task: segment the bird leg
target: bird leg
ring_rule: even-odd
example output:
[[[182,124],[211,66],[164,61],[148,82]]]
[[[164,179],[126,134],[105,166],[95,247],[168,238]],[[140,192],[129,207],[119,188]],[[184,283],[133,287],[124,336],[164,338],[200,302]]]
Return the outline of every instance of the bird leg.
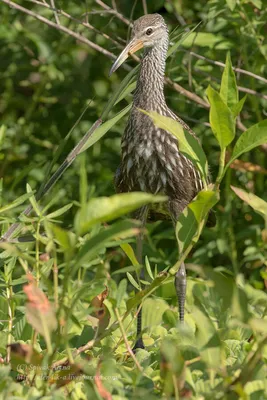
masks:
[[[142,265],[142,261],[143,257],[142,258],[143,248],[143,241],[144,237],[143,228],[145,227],[147,216],[148,211],[148,207],[147,206],[140,208],[140,214],[139,212],[138,218],[141,222],[141,231],[138,235],[137,237],[136,248],[136,257],[139,264]],[[139,311],[137,315],[137,323],[136,342],[133,348],[133,352],[134,351],[139,348],[145,349],[143,348],[145,348],[142,337],[142,307],[139,306]],[[140,273],[140,278],[141,280],[145,278],[144,270],[142,267]]]
[[[174,283],[178,301],[178,303],[179,319],[181,323],[184,323],[184,312],[186,296],[187,281],[186,280],[186,270],[184,262],[182,262],[179,269],[176,274],[175,277],[175,281]],[[175,233],[176,231],[176,225],[180,214],[186,206],[186,203],[178,203],[174,201],[169,201],[169,209],[172,220],[174,227]]]
[[[175,288],[178,300],[179,319],[182,324],[184,321],[184,310],[186,295],[186,289],[187,285],[186,276],[186,271],[184,262],[182,262],[179,269],[176,274],[175,277]]]

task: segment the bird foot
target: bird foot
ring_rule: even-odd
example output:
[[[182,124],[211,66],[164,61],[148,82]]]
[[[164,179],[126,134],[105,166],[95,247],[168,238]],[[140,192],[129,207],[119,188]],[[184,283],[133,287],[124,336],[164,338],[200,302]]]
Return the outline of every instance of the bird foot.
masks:
[[[133,352],[136,353],[136,350],[139,349],[145,349],[145,348],[142,338],[139,338],[136,342],[133,348],[132,349]]]

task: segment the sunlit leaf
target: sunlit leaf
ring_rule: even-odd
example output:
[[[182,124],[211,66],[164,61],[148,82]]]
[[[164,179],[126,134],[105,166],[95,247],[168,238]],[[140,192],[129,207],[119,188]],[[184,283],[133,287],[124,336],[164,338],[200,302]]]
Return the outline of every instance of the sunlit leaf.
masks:
[[[206,182],[207,176],[207,161],[206,156],[196,137],[195,137],[182,127],[182,125],[177,121],[173,119],[159,114],[153,111],[149,112],[140,109],[140,111],[144,113],[150,117],[153,121],[155,125],[164,130],[171,133],[178,139],[179,147],[179,151],[189,158],[200,171]]]
[[[104,123],[98,127],[95,131],[89,138],[83,147],[80,152],[81,153],[86,150],[94,144],[104,136],[121,118],[128,113],[132,105],[128,105],[114,117]]]
[[[107,222],[117,218],[143,206],[149,203],[157,203],[166,200],[166,196],[155,196],[151,194],[140,192],[134,192],[130,193],[123,193],[114,195],[110,197],[102,197],[93,199],[88,202],[87,206],[77,213],[75,221],[76,229],[79,234],[84,234],[91,227],[95,224],[101,222]]]
[[[36,215],[40,216],[41,215],[41,211],[39,206],[34,195],[33,195],[29,197],[32,207],[36,214]],[[33,192],[29,184],[27,182],[26,189],[28,194]]]
[[[209,117],[212,130],[219,143],[221,149],[225,149],[233,140],[235,136],[235,127],[234,118],[228,106],[224,102],[221,97],[219,93],[214,90],[210,85],[206,91],[207,93],[210,104],[210,112]]]
[[[128,257],[132,263],[134,265],[132,266],[138,267],[139,265],[138,261],[137,260],[133,249],[129,243],[124,243],[120,245],[120,246],[125,253]]]
[[[139,285],[133,277],[129,272],[126,272],[126,274],[131,284],[138,290],[140,290],[140,286]]]
[[[180,256],[184,252],[189,245],[198,235],[201,222],[205,219],[210,209],[217,203],[218,199],[218,195],[214,192],[210,190],[204,191],[199,192],[196,198],[187,206],[179,217],[176,226],[176,234]]]
[[[246,95],[240,100],[239,101],[239,102],[232,107],[232,110],[233,114],[235,117],[239,115],[243,108],[245,102],[247,98],[247,95]]]
[[[122,300],[125,295],[126,295],[127,287],[127,280],[125,278],[120,281],[120,282],[117,289],[117,297],[116,295],[117,308],[119,308]]]
[[[242,154],[251,150],[256,147],[261,145],[267,142],[267,119],[266,119],[254,125],[250,128],[241,134],[234,147],[232,155],[225,169],[237,158],[241,156]]]
[[[146,255],[145,260],[145,266],[148,273],[148,274],[153,281],[154,278],[151,268],[148,257]]]
[[[239,197],[248,204],[258,213],[262,216],[262,217],[267,218],[267,202],[252,193],[249,193],[239,188],[232,186],[231,187],[232,189],[236,194]]]
[[[167,302],[162,299],[158,298],[148,298],[144,301],[143,305],[142,314],[142,325],[143,329],[146,328],[150,328],[154,325],[160,325],[162,322],[162,318],[165,311],[169,309]]]
[[[233,70],[231,60],[230,53],[228,52],[227,54],[225,66],[222,77],[220,89],[220,96],[224,103],[228,106],[230,110],[233,110],[236,105],[237,105],[239,98],[238,93],[238,89],[237,87],[235,74]]]
[[[60,216],[65,213],[71,208],[73,204],[71,203],[64,206],[57,210],[51,213],[46,215],[47,218],[52,219],[57,217]]]
[[[226,0],[226,2],[231,11],[232,11],[234,10],[236,6],[237,0]]]

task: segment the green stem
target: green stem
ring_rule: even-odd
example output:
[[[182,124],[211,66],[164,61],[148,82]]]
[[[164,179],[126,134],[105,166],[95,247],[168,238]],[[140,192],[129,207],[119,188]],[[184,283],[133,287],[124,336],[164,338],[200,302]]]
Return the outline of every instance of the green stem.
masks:
[[[54,248],[53,255],[54,260],[53,263],[53,274],[54,292],[54,299],[56,311],[58,308],[58,272],[57,257],[56,248]]]
[[[10,278],[7,283],[7,285],[8,285],[6,289],[8,308],[8,318],[9,316],[8,325],[8,330],[7,345],[10,345],[12,341],[12,331],[13,321],[12,302],[12,288],[10,280]],[[8,364],[10,361],[11,350],[9,346],[7,347],[7,351],[6,360]]]
[[[218,177],[217,175],[216,181],[215,188],[218,189],[224,175],[225,157],[226,152],[226,148],[223,148],[221,151],[220,155],[219,166]]]
[[[39,286],[40,274],[40,268],[39,251],[39,238],[40,228],[40,224],[39,220],[37,224],[36,235],[36,282],[37,286]]]

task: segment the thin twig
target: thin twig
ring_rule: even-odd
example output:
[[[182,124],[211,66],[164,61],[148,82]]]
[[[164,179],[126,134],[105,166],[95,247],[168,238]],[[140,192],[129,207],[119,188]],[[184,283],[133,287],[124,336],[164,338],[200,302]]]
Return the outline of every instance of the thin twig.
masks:
[[[65,171],[73,162],[83,147],[86,142],[93,133],[97,128],[97,127],[101,125],[102,121],[101,119],[98,119],[69,154],[57,170],[48,181],[44,186],[40,192],[38,192],[38,196],[36,196],[37,200],[40,200],[44,195],[48,193]],[[19,230],[21,225],[20,223],[16,223],[11,225],[7,232],[0,238],[0,242],[4,242],[9,241],[9,238]],[[25,215],[28,216],[32,211],[32,206],[30,205],[22,212],[21,216]]]
[[[267,100],[267,95],[265,95],[256,91],[255,90],[240,86],[237,86],[238,90],[241,92],[247,93],[264,99]],[[219,79],[212,76],[208,73],[200,69],[195,67],[194,70],[200,74],[208,77],[212,80],[217,82],[221,82],[220,81]]]
[[[114,44],[120,48],[124,45],[121,44],[116,40],[111,37],[105,33],[99,30],[89,23],[87,19],[88,15],[88,13],[84,14],[85,16],[86,21],[85,22],[72,16],[63,10],[61,9],[56,11],[59,13],[63,16],[70,20],[75,22],[97,33],[98,34],[114,43]],[[28,1],[39,6],[46,8],[52,11],[55,11],[55,9],[51,7],[48,3],[44,3],[37,0],[26,0]],[[124,41],[121,38],[122,42]]]
[[[56,9],[54,0],[49,0],[51,1],[51,5],[54,9],[54,14],[56,22],[58,25],[61,25],[60,22]]]
[[[81,35],[61,25],[57,25],[57,24],[40,15],[9,0],[0,0],[2,2],[6,4],[10,7],[18,10],[33,17],[34,18],[54,28],[68,34],[69,35],[86,44],[97,51],[107,56],[112,59],[116,59],[116,56],[112,53],[102,47],[98,45]]]
[[[143,373],[143,369],[136,358],[127,339],[122,322],[117,308],[115,308],[115,312],[119,325],[126,347],[134,362],[138,370],[142,373]]]
[[[144,13],[144,14],[148,14],[148,10],[146,2],[146,0],[142,0],[143,7]]]
[[[165,83],[166,83],[171,87],[191,100],[197,103],[203,107],[208,109],[210,105],[197,95],[191,92],[184,88],[180,85],[172,81],[170,78],[166,77],[165,78]]]
[[[179,15],[172,0],[167,0],[168,3],[172,6],[173,12],[173,13],[180,24],[181,26],[185,26],[187,25],[184,19],[181,15]]]
[[[225,67],[225,63],[219,61],[215,61],[213,60],[198,54],[192,51],[184,50],[182,50],[190,54],[195,57],[203,60],[210,63],[224,68]],[[237,67],[233,67],[234,71],[242,74],[250,76],[256,79],[265,83],[267,83],[267,79],[263,77],[251,72]],[[120,19],[126,24],[128,25],[132,25],[132,23],[127,19],[125,17],[121,18],[123,16],[115,11],[100,0],[95,1],[105,9],[110,11],[113,12],[116,17]],[[182,26],[186,25],[186,22],[180,15],[178,19],[178,15],[177,13],[175,14],[179,21]],[[171,0],[167,0],[169,3],[173,5]]]
[[[225,63],[219,61],[215,61],[210,59],[191,51],[188,51],[184,50],[187,52],[191,55],[199,59],[203,60],[207,62],[224,68],[225,67]],[[233,70],[236,72],[253,77],[254,78],[265,83],[267,83],[267,79],[264,78],[258,75],[251,72],[237,67],[233,67]]]
[[[109,12],[113,14],[119,19],[125,23],[126,25],[131,26],[132,26],[132,23],[120,13],[117,10],[110,7],[102,1],[100,0],[95,0],[96,2],[96,3]]]

